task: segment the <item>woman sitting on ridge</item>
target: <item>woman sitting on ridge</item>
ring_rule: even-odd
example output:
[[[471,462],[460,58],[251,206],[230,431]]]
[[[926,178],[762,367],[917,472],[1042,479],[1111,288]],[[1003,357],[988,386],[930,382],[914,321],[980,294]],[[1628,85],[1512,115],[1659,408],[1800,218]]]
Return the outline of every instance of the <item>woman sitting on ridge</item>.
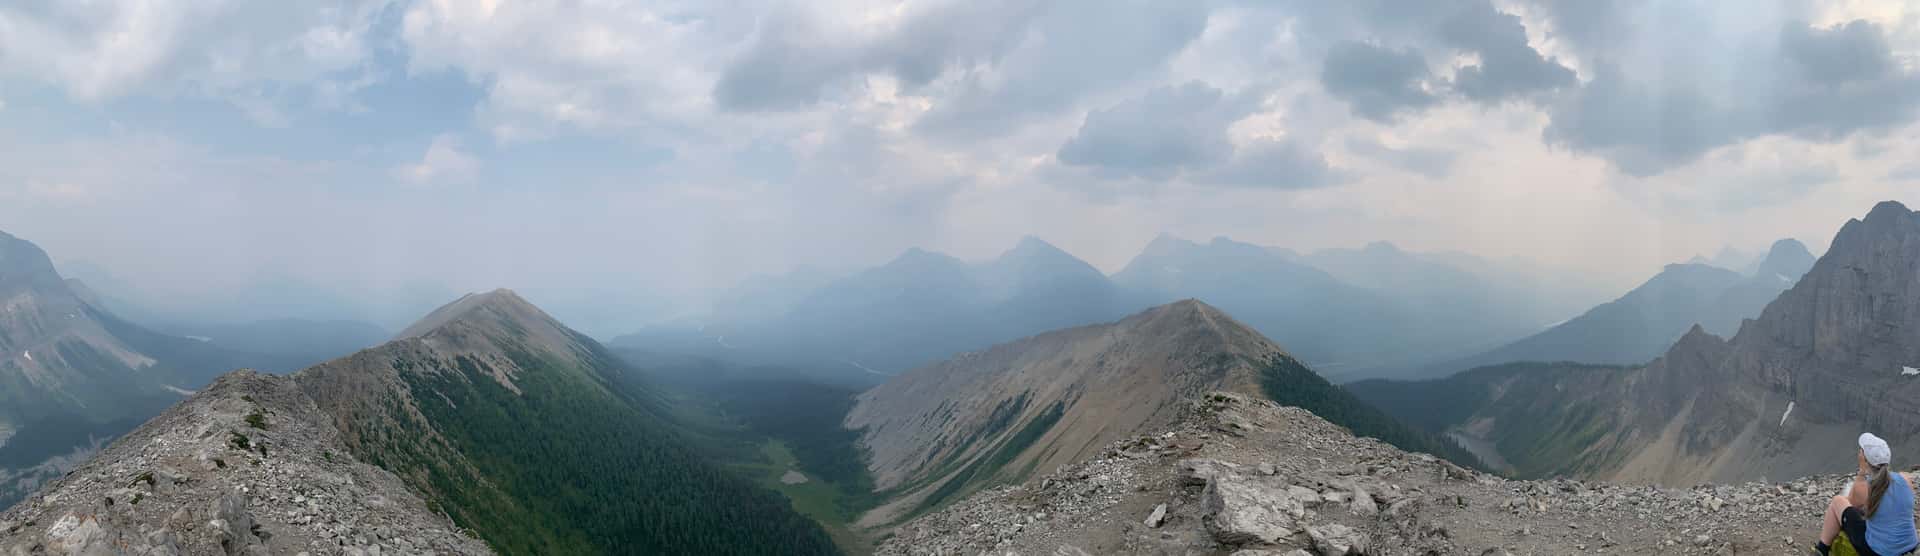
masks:
[[[1842,494],[1834,497],[1826,510],[1819,542],[1815,547],[1816,554],[1826,556],[1840,533],[1845,533],[1847,542],[1860,556],[1899,556],[1913,551],[1920,542],[1920,537],[1916,537],[1914,514],[1914,495],[1903,474],[1890,471],[1890,448],[1884,440],[1870,433],[1863,433],[1859,438],[1859,461],[1854,480]]]

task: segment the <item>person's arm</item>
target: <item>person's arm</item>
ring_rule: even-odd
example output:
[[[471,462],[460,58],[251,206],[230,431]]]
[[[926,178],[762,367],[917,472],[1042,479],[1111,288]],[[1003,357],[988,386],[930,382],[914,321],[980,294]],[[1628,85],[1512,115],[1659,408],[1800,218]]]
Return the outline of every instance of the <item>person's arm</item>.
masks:
[[[1864,509],[1867,505],[1869,500],[1869,492],[1870,488],[1864,472],[1857,472],[1854,476],[1853,484],[1849,490],[1848,496],[1850,504],[1855,507]]]

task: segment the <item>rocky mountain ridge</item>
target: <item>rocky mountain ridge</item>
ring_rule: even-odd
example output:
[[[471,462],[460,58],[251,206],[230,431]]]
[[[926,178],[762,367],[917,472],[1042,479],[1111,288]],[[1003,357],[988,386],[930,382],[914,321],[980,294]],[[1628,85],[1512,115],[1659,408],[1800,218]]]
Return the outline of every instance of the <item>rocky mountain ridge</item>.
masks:
[[[1028,469],[1048,469],[1083,459],[1116,437],[1168,424],[1181,400],[1198,392],[1222,389],[1258,392],[1254,363],[1284,351],[1207,304],[1189,300],[1150,309],[1114,323],[1059,330],[972,352],[900,375],[864,393],[846,419],[847,428],[860,430],[878,490],[899,489],[893,501],[870,513],[862,523],[875,527],[985,483],[1024,479]]]
[[[116,442],[80,472],[43,490],[8,514],[13,523],[0,548],[79,554],[315,553],[320,554],[440,553],[602,553],[628,550],[646,553],[758,554],[777,544],[794,555],[838,552],[819,526],[794,512],[787,501],[703,460],[662,416],[662,407],[636,374],[590,339],[571,330],[509,290],[464,296],[428,316],[391,342],[281,378],[239,370]]]
[[[243,366],[273,365],[280,358],[228,350],[186,338],[159,333],[124,320],[104,309],[92,289],[60,275],[46,252],[31,242],[0,232],[0,505],[8,505],[92,455],[106,440],[128,430],[224,372]]]
[[[859,526],[874,530],[946,504],[980,488],[1017,482],[1093,456],[1113,440],[1173,426],[1190,400],[1210,391],[1229,391],[1297,404],[1358,431],[1398,445],[1431,451],[1475,465],[1471,455],[1441,439],[1410,429],[1332,384],[1270,340],[1219,309],[1194,299],[1155,307],[1116,322],[1058,330],[964,354],[900,375],[859,395],[844,424],[859,433],[877,493],[887,501],[862,517]]]
[[[1223,391],[1192,400],[1179,423],[1169,429],[1116,441],[1093,458],[1021,484],[988,490],[899,527],[876,550],[881,555],[989,554],[1082,556],[1100,554],[1231,554],[1237,556],[1301,556],[1475,554],[1795,554],[1810,546],[1826,502],[1846,478],[1834,474],[1776,483],[1756,482],[1676,488],[1614,485],[1571,480],[1515,481],[1462,468],[1426,454],[1407,453],[1371,439],[1359,438],[1309,412]]]
[[[24,503],[0,513],[0,554],[339,554],[348,555],[438,553],[487,554],[492,552],[410,491],[392,472],[355,460],[328,419],[291,378],[241,371],[229,374],[154,419]]]

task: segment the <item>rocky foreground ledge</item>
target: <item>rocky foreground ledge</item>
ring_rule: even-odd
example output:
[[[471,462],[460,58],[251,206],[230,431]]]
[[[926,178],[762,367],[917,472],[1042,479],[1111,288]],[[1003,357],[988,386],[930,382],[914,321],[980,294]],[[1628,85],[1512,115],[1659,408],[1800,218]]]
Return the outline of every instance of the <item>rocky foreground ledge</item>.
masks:
[[[876,551],[882,555],[964,554],[1079,555],[1134,554],[1266,556],[1467,554],[1803,554],[1813,542],[1827,499],[1844,483],[1844,475],[1805,478],[1786,483],[1758,482],[1677,489],[1596,484],[1570,480],[1514,481],[1465,469],[1425,454],[1409,454],[1372,439],[1358,438],[1306,411],[1230,393],[1214,393],[1195,403],[1177,430],[1115,443],[1097,459],[1065,467],[1029,484],[988,490],[898,528]]]
[[[483,543],[467,535],[403,486],[398,476],[354,460],[345,450],[332,421],[288,378],[242,371],[232,373],[115,443],[102,454],[0,516],[0,555],[68,554],[111,555],[313,554],[318,555],[444,554],[490,554]]]

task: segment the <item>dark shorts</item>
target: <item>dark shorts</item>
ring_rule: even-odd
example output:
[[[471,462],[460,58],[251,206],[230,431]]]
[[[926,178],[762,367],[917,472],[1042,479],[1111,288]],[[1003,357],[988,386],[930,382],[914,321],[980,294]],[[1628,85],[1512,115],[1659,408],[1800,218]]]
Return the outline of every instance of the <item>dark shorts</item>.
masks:
[[[1866,523],[1864,514],[1859,508],[1849,506],[1843,511],[1840,522],[1842,534],[1846,536],[1849,542],[1860,556],[1881,556],[1872,550],[1866,539]]]

